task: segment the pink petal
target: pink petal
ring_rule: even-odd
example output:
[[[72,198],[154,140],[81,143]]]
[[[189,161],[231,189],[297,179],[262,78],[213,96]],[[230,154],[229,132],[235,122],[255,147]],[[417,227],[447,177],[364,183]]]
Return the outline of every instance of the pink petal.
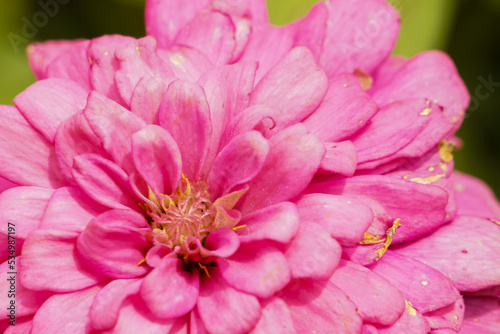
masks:
[[[344,140],[366,125],[366,124],[379,109],[377,105],[361,87],[357,78],[353,76],[344,75],[329,80],[329,87],[326,95],[320,106],[308,117],[304,121],[304,125],[314,134],[323,141],[340,141]]]
[[[112,162],[95,154],[86,154],[75,157],[73,171],[73,175],[80,188],[89,196],[97,202],[110,208],[125,209],[131,208],[140,211],[136,197],[129,184],[127,174],[118,166]]]
[[[194,308],[190,313],[190,325],[189,323],[190,330],[189,334],[207,334],[207,332],[205,328],[197,310],[197,308]]]
[[[162,194],[170,194],[175,190],[181,177],[182,161],[181,154],[176,142],[168,132],[160,126],[154,125],[148,125],[141,130],[135,133],[132,137],[132,146],[134,162],[137,169],[140,174],[159,199]]]
[[[460,333],[467,334],[477,334],[475,333],[493,334],[497,333],[500,326],[500,301],[498,298],[484,297],[465,297],[465,315],[463,324]]]
[[[241,17],[233,15],[230,15],[232,21],[235,27],[235,33],[234,38],[236,43],[232,58],[228,61],[231,63],[236,62],[240,59],[248,44],[250,38],[252,34],[252,23],[250,19],[246,17]]]
[[[47,78],[60,78],[72,80],[81,86],[87,92],[91,90],[90,77],[90,63],[88,57],[88,52],[90,41],[86,40],[75,43],[70,49],[66,50],[53,60],[46,70]]]
[[[398,12],[387,2],[382,0],[358,0],[347,3],[341,0],[333,0],[326,4],[328,11],[328,18],[326,36],[324,42],[325,47],[320,59],[320,64],[325,70],[329,77],[342,72],[352,72],[357,69],[370,73],[384,60],[390,55],[398,37],[400,25]]]
[[[306,221],[301,223],[297,234],[290,244],[285,253],[286,258],[293,278],[303,278],[328,279],[332,275],[340,260],[342,251],[341,247],[336,240],[330,237],[325,229],[318,224]]]
[[[56,188],[65,184],[63,177],[58,167],[53,146],[38,132],[31,127],[20,113],[17,108],[10,106],[6,106],[0,105],[0,116],[2,120],[0,127],[0,141],[9,145],[0,145],[0,176],[20,185],[26,185],[50,188]]]
[[[354,333],[359,333],[361,329],[362,321],[356,310],[355,306],[338,287],[331,283],[319,282],[315,280],[296,280],[289,284],[281,297],[288,306],[297,333],[331,333],[332,329],[335,329],[335,333],[343,334]]]
[[[102,140],[104,148],[116,163],[126,171],[131,172],[135,170],[132,158],[131,138],[132,134],[143,128],[146,124],[138,117],[115,102],[96,92],[92,92],[89,97],[84,113],[86,120],[97,137]]]
[[[139,263],[144,259],[147,251],[152,246],[147,240],[139,231],[137,227],[147,228],[149,227],[142,215],[131,210],[111,210],[91,220],[85,229],[79,236],[77,242],[78,253],[85,260],[87,265],[104,275],[111,278],[130,278],[139,277],[150,271],[147,266]]]
[[[9,325],[5,331],[2,333],[7,334],[22,334],[31,333],[33,325],[33,321],[31,317],[27,317],[29,318],[20,318],[22,319],[17,318],[14,326]]]
[[[158,55],[170,69],[173,73],[175,77],[183,81],[194,83],[206,72],[214,67],[208,58],[201,52],[193,48],[182,46],[174,46],[166,50],[160,49],[157,51]]]
[[[93,286],[101,281],[102,277],[86,266],[84,262],[78,256],[76,252],[76,239],[78,234],[74,232],[70,232],[54,230],[35,230],[27,237],[23,247],[21,262],[22,269],[19,276],[22,284],[28,289],[37,291],[46,290],[58,292],[71,292]]]
[[[328,12],[326,3],[320,2],[313,6],[307,16],[302,19],[301,20],[291,24],[290,28],[294,30],[294,45],[296,46],[300,45],[305,46],[311,51],[314,56],[316,62],[318,62],[323,51],[328,17]]]
[[[253,179],[261,170],[263,166],[269,151],[269,145],[266,139],[257,131],[250,131],[236,137],[223,148],[215,160],[208,177],[210,188],[210,193],[213,198],[217,198],[225,195],[231,192],[236,186],[247,183]]]
[[[255,334],[282,333],[294,334],[296,333],[290,311],[285,302],[281,298],[269,298],[262,307],[262,315],[259,321],[255,327],[250,333]]]
[[[464,84],[460,78],[452,61],[447,55],[439,51],[430,51],[419,54],[404,64],[396,73],[391,76],[392,79],[385,86],[376,88],[372,93],[375,100],[382,105],[397,100],[416,98],[426,99],[441,106],[445,109],[445,114],[448,119],[455,124],[454,129],[459,127],[463,119],[465,110],[469,103],[469,94]]]
[[[452,222],[443,226],[432,234],[426,237],[405,245],[398,249],[398,253],[416,258],[446,275],[460,291],[474,291],[500,284],[500,259],[498,255],[500,251],[500,225],[488,220],[475,217],[460,216]]]
[[[214,271],[211,278],[206,277],[202,277],[199,295],[197,305],[197,309],[207,331],[214,334],[224,334],[228,333],[241,334],[246,333],[254,327],[258,321],[261,315],[261,308],[258,299],[254,296],[236,290],[231,287]]]
[[[33,333],[55,334],[64,333],[86,333],[90,332],[90,321],[88,313],[96,294],[102,287],[96,286],[70,293],[62,294],[57,294],[51,297],[40,307],[33,320]]]
[[[268,298],[280,290],[290,282],[290,272],[288,268],[287,260],[281,251],[274,247],[263,243],[252,243],[240,247],[237,252],[229,258],[224,260],[220,259],[217,261],[222,277],[232,286],[240,291],[254,295],[260,298]]]
[[[158,112],[163,96],[167,89],[169,82],[165,80],[154,77],[144,77],[139,82],[135,88],[130,103],[131,104],[130,109],[133,113],[140,117],[146,124],[158,124]]]
[[[365,322],[374,323],[384,325],[391,325],[401,316],[405,308],[405,300],[397,288],[396,288],[384,279],[366,268],[344,260],[342,260],[329,281],[333,283],[341,289],[348,297],[352,301],[356,304],[359,313]]]
[[[106,35],[92,40],[89,47],[88,54],[91,65],[91,80],[92,88],[109,98],[121,104],[125,104],[118,91],[115,80],[115,73],[119,67],[118,61],[115,57],[115,50],[127,44],[134,42],[133,38],[127,36],[115,35]]]
[[[124,302],[128,297],[139,293],[142,282],[142,279],[115,279],[104,286],[96,295],[89,311],[89,316],[93,330],[105,330],[114,327],[117,323],[120,311]]]
[[[33,127],[43,134],[48,141],[53,142],[57,129],[61,122],[84,108],[86,104],[88,93],[80,86],[71,80],[53,78],[39,81],[29,87],[14,99],[15,104],[23,115]]]
[[[345,141],[340,143],[326,142],[324,144],[327,150],[327,151],[320,165],[320,172],[331,173],[349,177],[353,176],[356,170],[357,162],[357,150],[353,143],[349,141]]]
[[[18,185],[4,178],[0,177],[0,193],[1,193],[8,189],[18,186]]]
[[[146,9],[145,13],[146,21],[146,33],[155,37],[158,42],[159,47],[165,49],[170,47],[176,38],[180,30],[184,28],[194,17],[212,2],[208,0],[198,0],[187,2],[180,0],[148,0],[146,3]]]
[[[221,141],[223,145],[224,145],[237,135],[254,130],[261,132],[264,137],[269,138],[274,134],[271,131],[274,127],[276,123],[275,120],[278,115],[278,112],[266,106],[253,106],[244,110],[235,116],[226,127],[226,130]]]
[[[56,57],[73,47],[76,44],[82,42],[78,40],[74,41],[59,40],[61,41],[51,41],[40,43],[34,43],[30,44],[27,48],[27,54],[30,66],[36,78],[39,80],[45,79],[47,77],[46,72],[47,67],[49,66]]]
[[[174,258],[164,258],[160,264],[145,277],[141,289],[141,295],[150,311],[158,318],[175,318],[187,314],[196,304],[199,291],[199,274],[197,270],[188,272],[183,269],[182,260]]]
[[[239,204],[243,213],[245,213],[290,199],[299,194],[311,180],[317,170],[321,160],[325,153],[325,149],[322,144],[316,137],[307,133],[305,128],[300,123],[279,132],[269,140],[270,150],[263,168],[261,172],[248,184],[250,188],[244,197],[240,200]]]
[[[283,202],[258,210],[244,217],[239,223],[245,227],[237,230],[241,243],[249,243],[255,241],[266,240],[270,240],[285,244],[291,241],[298,231],[299,227],[299,214],[295,205],[289,202]]]
[[[208,255],[225,258],[233,255],[238,249],[240,245],[239,239],[237,235],[233,230],[226,228],[220,228],[209,234],[204,245],[205,250],[203,251],[208,251]]]
[[[406,306],[405,310],[402,315],[393,325],[389,326],[376,326],[379,334],[398,334],[402,333],[409,334],[416,334],[429,333],[430,329],[429,325],[426,320],[421,314],[421,313],[414,309],[409,302],[406,302]]]
[[[210,144],[210,138],[212,130],[209,107],[203,90],[201,86],[180,81],[175,81],[169,86],[161,104],[159,112],[159,124],[169,132],[177,143],[181,152],[183,173],[189,178],[197,179],[198,174],[204,163]]]
[[[381,259],[376,264],[371,267],[371,270],[384,278],[401,291],[406,300],[410,301],[413,306],[421,313],[429,312],[446,306],[454,302],[461,297],[448,278],[438,271],[413,258],[405,256],[388,250]]]
[[[272,68],[257,85],[253,91],[250,98],[250,105],[266,105],[278,111],[279,115],[277,119],[276,131],[301,121],[311,114],[320,104],[325,96],[328,86],[328,79],[322,70],[317,66],[312,55],[308,49],[304,47],[297,47],[293,49]]]
[[[0,194],[0,221],[4,222],[0,228],[0,233],[9,234],[9,223],[15,224],[15,238],[24,239],[28,234],[39,226],[48,204],[49,200],[55,191],[51,189],[32,187],[16,187],[5,191]]]
[[[342,244],[348,245],[356,244],[363,239],[364,234],[373,221],[374,217],[372,210],[367,206],[356,200],[342,196],[323,194],[309,194],[301,198],[297,203],[300,214],[301,220],[309,220],[317,223],[327,230],[334,238]]]
[[[450,329],[456,332],[460,330],[464,316],[465,307],[463,298],[461,297],[449,305],[437,310],[423,314],[429,325],[431,329]]]
[[[82,232],[85,228],[88,222],[94,217],[104,212],[106,208],[101,206],[95,202],[79,189],[74,187],[64,187],[56,190],[49,200],[39,227],[39,229],[55,229],[74,232]]]
[[[455,171],[451,177],[454,185],[458,209],[457,215],[473,216],[485,218],[492,218],[500,221],[500,205],[492,191],[484,182],[469,175],[463,174]]]
[[[316,183],[307,188],[309,193],[321,192],[358,198],[368,197],[377,201],[389,214],[392,220],[401,219],[401,225],[394,236],[394,242],[404,242],[433,231],[444,223],[445,213],[448,197],[446,191],[436,186],[420,184],[387,176],[379,176],[358,176],[345,180],[334,180]]]
[[[232,57],[236,46],[235,37],[235,26],[230,17],[218,11],[206,11],[195,15],[189,24],[181,29],[176,40],[176,44],[184,45],[202,51],[213,64],[218,65],[226,64]]]

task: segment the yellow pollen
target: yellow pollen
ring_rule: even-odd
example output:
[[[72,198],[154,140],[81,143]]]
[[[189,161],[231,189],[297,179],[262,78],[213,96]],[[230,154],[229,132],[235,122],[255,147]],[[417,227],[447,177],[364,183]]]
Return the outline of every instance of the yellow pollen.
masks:
[[[394,237],[396,231],[401,225],[400,223],[401,219],[399,218],[394,221],[392,226],[387,230],[385,236],[376,235],[366,232],[364,235],[364,239],[359,243],[362,245],[370,245],[375,244],[384,243],[383,247],[378,249],[375,251],[378,255],[376,261],[380,260],[380,259],[385,253],[391,244]]]
[[[439,174],[426,178],[414,178],[410,180],[413,182],[414,182],[422,184],[430,184],[436,181],[441,178],[446,176],[446,174],[442,173],[444,174]]]
[[[142,260],[138,262],[138,265],[141,265],[147,261],[147,258],[146,258],[142,259]]]
[[[415,317],[417,316],[417,312],[413,307],[411,303],[412,302],[410,302],[406,300],[405,301],[405,307],[407,311],[411,316]]]
[[[203,270],[204,270],[205,273],[210,279],[211,277],[206,266],[200,263],[198,263],[198,266]]]
[[[422,281],[421,280],[421,284],[425,286],[426,286],[430,283],[426,280]]]
[[[236,226],[231,229],[234,231],[235,231],[242,228],[246,227],[248,225],[239,225],[241,226]]]
[[[445,140],[442,140],[439,144],[439,154],[441,158],[444,162],[448,162],[452,161],[453,157],[453,150],[455,149],[455,145],[452,143]]]

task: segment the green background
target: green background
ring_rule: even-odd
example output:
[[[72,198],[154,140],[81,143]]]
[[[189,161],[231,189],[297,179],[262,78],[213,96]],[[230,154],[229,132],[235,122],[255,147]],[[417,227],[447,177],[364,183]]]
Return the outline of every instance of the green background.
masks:
[[[390,0],[400,10],[402,18],[402,32],[394,54],[412,56],[424,50],[440,48],[451,55],[472,96],[478,96],[476,90],[481,84],[480,78],[487,80],[491,76],[492,80],[500,83],[500,0]],[[10,104],[15,96],[35,80],[28,67],[24,49],[26,43],[51,39],[63,39],[90,38],[115,33],[140,37],[144,35],[143,9],[145,0],[67,0],[68,4],[60,5],[59,12],[48,20],[47,24],[39,29],[34,37],[21,42],[17,50],[8,39],[9,33],[22,36],[23,18],[32,21],[33,15],[42,10],[37,1],[7,0],[0,0],[0,104]],[[473,174],[485,180],[500,196],[500,178],[498,174],[500,167],[500,138],[499,133],[500,87],[494,87],[488,97],[468,110],[465,122],[458,134],[465,142],[464,148],[455,153],[457,169]],[[276,24],[285,24],[304,15],[316,1],[310,0],[269,0],[268,4],[272,22]]]

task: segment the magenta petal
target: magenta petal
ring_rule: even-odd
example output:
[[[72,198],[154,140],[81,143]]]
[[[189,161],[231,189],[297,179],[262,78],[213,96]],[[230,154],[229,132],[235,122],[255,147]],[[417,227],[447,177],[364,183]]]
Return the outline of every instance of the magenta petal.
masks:
[[[384,325],[391,325],[401,316],[405,309],[405,300],[397,288],[381,277],[366,268],[347,261],[342,260],[339,266],[335,271],[330,281],[340,288],[356,305],[359,313],[365,322],[374,323]]]
[[[227,259],[217,261],[222,276],[230,285],[239,290],[256,296],[260,298],[268,298],[280,290],[289,283],[291,277],[288,267],[287,260],[281,251],[272,246],[261,243],[251,243],[240,247],[237,252]]]
[[[134,163],[139,173],[154,192],[158,198],[161,198],[161,194],[170,194],[176,189],[181,176],[182,160],[180,152],[176,142],[168,132],[160,126],[154,125],[148,125],[132,136],[132,146]]]
[[[280,333],[295,334],[296,332],[293,323],[289,308],[283,300],[279,298],[269,298],[262,306],[262,315],[255,328],[249,333],[256,334]]]
[[[431,312],[424,313],[423,315],[429,324],[431,329],[449,329],[459,333],[464,317],[465,306],[464,305],[464,301],[462,297],[461,297],[449,305]]]
[[[143,128],[146,124],[138,117],[115,102],[96,92],[92,92],[89,97],[87,105],[84,112],[85,117],[96,136],[102,140],[104,148],[116,163],[126,171],[130,172],[134,171],[134,165],[132,159],[131,138],[132,134]]]
[[[0,127],[0,141],[9,145],[0,145],[0,176],[20,185],[24,185],[37,186],[49,188],[56,188],[65,184],[56,160],[54,148],[42,135],[31,127],[16,107],[0,105],[0,116],[2,120]],[[25,144],[30,142],[30,146]]]
[[[256,297],[234,289],[226,283],[222,277],[214,270],[211,278],[206,277],[202,277],[199,296],[197,304],[197,309],[207,331],[214,334],[224,334],[228,333],[241,334],[246,333],[256,325],[261,315],[261,307]]]
[[[325,153],[325,149],[323,145],[315,136],[308,134],[303,125],[298,124],[279,132],[269,140],[270,150],[262,170],[249,184],[250,189],[240,201],[243,214],[245,213],[290,199],[299,194],[309,183],[316,172]]]
[[[15,98],[14,101],[19,110],[32,126],[43,134],[48,141],[53,142],[59,124],[64,120],[85,107],[88,93],[80,86],[71,80],[53,78],[48,80],[39,81],[29,87]]]
[[[465,315],[463,324],[460,333],[467,334],[477,334],[475,333],[493,334],[497,333],[500,326],[500,299],[488,297],[465,297]]]
[[[129,278],[140,277],[149,271],[148,267],[141,263],[151,245],[147,240],[139,231],[139,226],[149,228],[143,216],[131,210],[113,210],[105,213],[90,221],[86,228],[79,236],[77,242],[78,253],[86,262],[90,266],[97,271],[110,278]]]
[[[185,271],[182,266],[182,260],[175,258],[165,257],[161,263],[144,278],[141,288],[141,295],[150,311],[158,318],[175,318],[187,314],[196,304],[199,291],[199,274],[197,270],[189,272]]]
[[[348,197],[324,194],[309,194],[301,198],[297,203],[300,214],[302,220],[309,220],[317,223],[327,230],[334,238],[342,244],[349,245],[355,244],[363,239],[364,234],[372,223],[374,216],[373,212],[369,207],[358,201]]]
[[[313,6],[308,14],[302,19],[288,26],[294,31],[294,46],[300,45],[305,46],[313,53],[316,62],[319,61],[323,50],[328,18],[328,12],[325,2],[320,2]]]
[[[140,210],[136,197],[129,184],[127,174],[118,166],[112,162],[95,154],[86,154],[76,157],[73,169],[73,176],[78,184],[84,192],[97,202],[107,207],[120,209],[129,208]]]
[[[103,279],[100,275],[95,274],[92,270],[86,267],[84,263],[78,256],[76,252],[76,243],[77,233],[54,230],[35,230],[27,237],[23,247],[21,262],[22,269],[20,273],[21,284],[30,289],[38,291],[43,290],[48,290],[58,292],[70,292],[89,287],[95,285]],[[58,278],[56,281],[54,277]]]
[[[208,177],[210,188],[210,193],[213,198],[217,198],[225,195],[229,193],[237,186],[249,182],[261,171],[269,151],[269,145],[266,139],[257,131],[251,131],[237,136],[222,149],[215,160]]]
[[[27,54],[30,66],[35,76],[38,80],[42,80],[47,77],[46,72],[47,68],[57,56],[63,53],[81,41],[71,41],[62,40],[58,41],[51,41],[40,43],[34,43],[30,44],[27,48]]]
[[[338,143],[326,142],[324,144],[327,151],[320,165],[320,171],[323,172],[331,173],[349,177],[353,176],[356,170],[358,157],[356,148],[352,142],[348,141]]]
[[[210,146],[210,140],[212,129],[209,106],[204,92],[201,86],[180,81],[175,81],[169,86],[160,106],[159,115],[159,124],[169,132],[176,141],[182,156],[182,163],[183,173],[189,178],[197,179],[199,173],[203,165]]]
[[[408,244],[402,245],[397,251],[402,254],[416,258],[446,275],[460,291],[474,291],[500,285],[500,259],[498,255],[500,251],[500,225],[489,220],[475,217],[460,216],[452,222],[443,226],[432,234]]]
[[[32,187],[16,187],[5,191],[0,194],[0,221],[4,223],[0,227],[0,233],[9,234],[9,227],[10,223],[15,224],[15,238],[24,239],[32,231],[38,228],[47,207],[49,200],[55,191],[51,189]]]
[[[362,320],[356,311],[355,306],[338,287],[331,283],[320,282],[313,280],[299,280],[292,281],[284,291],[281,297],[288,306],[297,333],[330,333],[334,327],[336,333],[342,334],[359,333],[361,329]]]
[[[303,278],[328,279],[332,275],[340,260],[342,251],[341,247],[336,240],[331,237],[325,229],[318,224],[306,221],[301,223],[297,234],[290,244],[285,253],[290,269],[293,278]]]
[[[209,251],[209,254],[218,257],[226,258],[234,254],[240,246],[240,242],[237,234],[233,230],[226,228],[220,228],[209,234],[204,245],[204,248]]]
[[[297,47],[292,50],[271,69],[257,85],[253,91],[250,98],[250,105],[266,105],[274,109],[280,113],[277,119],[276,131],[301,121],[311,114],[321,103],[325,95],[328,88],[328,79],[324,73],[315,62],[313,56],[307,48],[303,47]]]
[[[142,279],[115,279],[107,284],[96,294],[89,312],[89,316],[93,329],[98,330],[105,330],[114,327],[118,319],[120,310],[124,301],[131,295],[139,294]]]
[[[88,333],[90,330],[90,320],[88,313],[96,294],[102,287],[96,286],[70,293],[58,294],[51,297],[40,307],[33,320],[33,333],[55,334],[64,333]]]
[[[282,202],[263,209],[258,210],[248,215],[244,216],[239,224],[246,227],[237,230],[241,243],[246,243],[263,240],[270,240],[287,244],[295,236],[299,228],[299,214],[296,206],[289,202]]]
[[[135,88],[131,99],[130,108],[131,111],[138,116],[147,124],[158,124],[158,111],[164,94],[168,86],[169,81],[160,79],[155,77],[144,77],[139,82]]]
[[[146,21],[146,33],[155,37],[158,42],[159,47],[166,49],[172,45],[180,30],[191,21],[194,17],[212,2],[208,0],[198,0],[187,2],[180,0],[148,0],[146,3],[145,17]]]
[[[409,334],[415,334],[430,333],[430,327],[424,316],[419,312],[412,307],[411,303],[406,302],[406,306],[405,310],[399,319],[395,323],[390,326],[375,326],[378,330],[378,334],[398,334],[402,333]]]
[[[211,11],[203,12],[194,17],[192,21],[179,32],[176,42],[178,44],[192,47],[204,53],[211,62],[216,65],[221,65],[225,64],[232,58],[236,45],[235,37],[236,27],[229,16],[217,11]]]
[[[183,81],[194,83],[198,81],[203,74],[213,68],[214,66],[206,56],[202,52],[192,48],[184,46],[174,46],[166,50],[162,49],[157,50],[158,55],[170,69],[173,73],[175,77]]]
[[[16,318],[15,325],[15,326],[8,325],[4,332],[2,333],[7,334],[23,334],[32,333],[33,321],[32,317],[26,317],[24,318]],[[18,317],[17,314],[16,317]]]

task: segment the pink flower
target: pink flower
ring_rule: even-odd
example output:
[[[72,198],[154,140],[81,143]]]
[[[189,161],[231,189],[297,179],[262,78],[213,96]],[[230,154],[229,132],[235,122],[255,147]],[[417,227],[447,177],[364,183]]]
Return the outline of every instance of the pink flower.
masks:
[[[453,148],[461,143],[453,136],[462,121],[470,97],[451,60],[440,52],[426,52],[408,60],[390,55],[400,27],[396,11],[383,0],[327,1],[316,5],[306,18],[282,28],[269,25],[264,1],[224,0],[188,2],[149,0],[146,9],[148,37],[104,36],[93,40],[50,42],[29,46],[30,64],[39,81],[17,96],[13,106],[1,106],[0,138],[9,144],[0,146],[0,209],[2,242],[7,244],[8,222],[14,223],[17,241],[16,328],[3,321],[6,332],[59,333],[332,333],[435,333],[493,331],[498,327],[500,206],[488,188],[476,180],[453,171]],[[12,270],[4,255],[1,272]],[[10,301],[4,293],[0,300],[6,309]],[[2,280],[3,291],[10,289],[7,281]]]

